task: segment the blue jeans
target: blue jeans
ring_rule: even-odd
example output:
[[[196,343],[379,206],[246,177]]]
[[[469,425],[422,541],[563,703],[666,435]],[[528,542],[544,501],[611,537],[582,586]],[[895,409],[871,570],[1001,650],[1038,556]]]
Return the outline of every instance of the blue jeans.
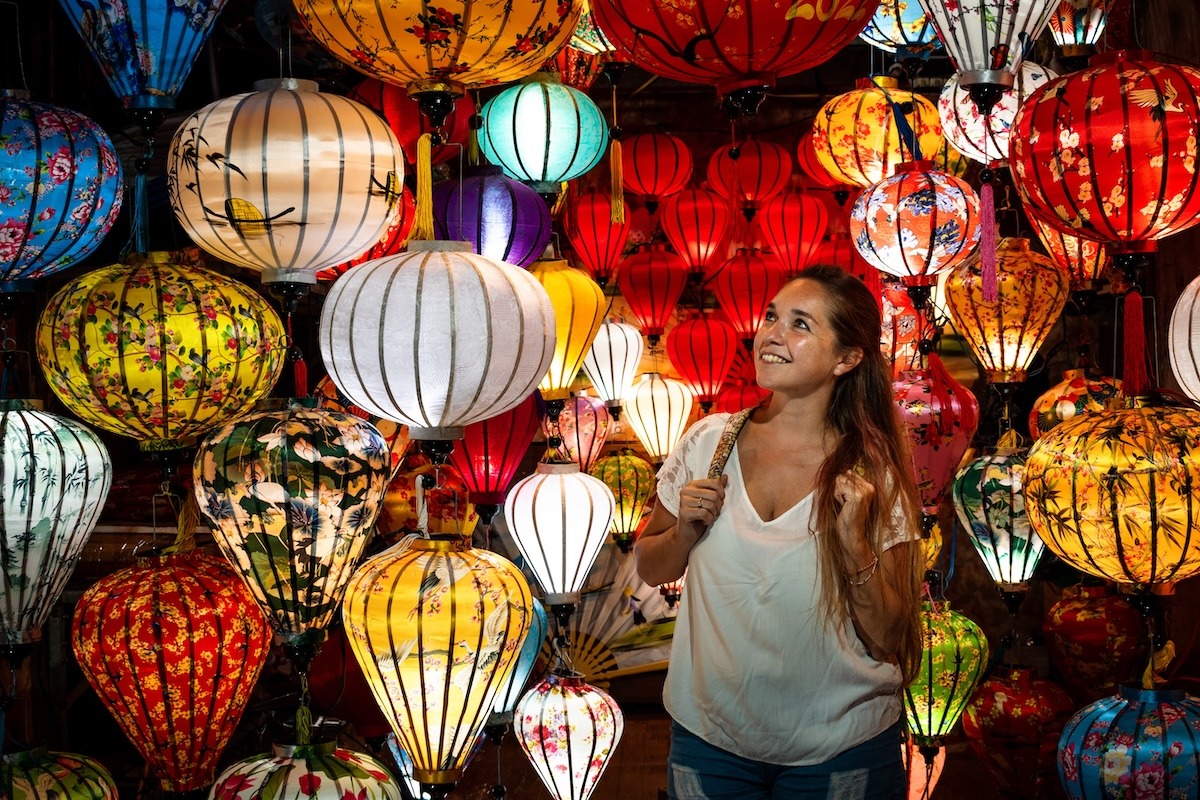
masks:
[[[746,759],[708,744],[676,723],[672,723],[668,775],[668,792],[671,800],[904,800],[907,791],[901,751],[902,723],[822,764],[810,766],[780,766]]]

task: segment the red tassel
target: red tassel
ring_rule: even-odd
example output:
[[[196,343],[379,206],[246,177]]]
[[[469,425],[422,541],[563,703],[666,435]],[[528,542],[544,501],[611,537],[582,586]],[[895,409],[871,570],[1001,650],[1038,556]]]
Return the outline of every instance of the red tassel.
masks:
[[[308,387],[306,363],[302,356],[295,359],[292,364],[295,395],[296,397],[303,398],[308,396]]]
[[[1140,394],[1147,388],[1149,381],[1146,356],[1143,308],[1143,299],[1140,292],[1134,290],[1125,295],[1124,308],[1123,375],[1123,392],[1128,398]]]
[[[938,431],[944,439],[952,436],[954,427],[953,416],[950,412],[953,404],[952,388],[956,383],[936,353],[930,353],[928,357],[928,368],[931,391],[931,399],[937,401],[933,404],[944,412],[939,415],[937,422]]]
[[[981,234],[980,245],[982,280],[982,297],[985,302],[992,303],[998,301],[998,282],[996,258],[996,237],[997,231],[993,192],[991,182],[984,182],[980,191],[981,207]]]

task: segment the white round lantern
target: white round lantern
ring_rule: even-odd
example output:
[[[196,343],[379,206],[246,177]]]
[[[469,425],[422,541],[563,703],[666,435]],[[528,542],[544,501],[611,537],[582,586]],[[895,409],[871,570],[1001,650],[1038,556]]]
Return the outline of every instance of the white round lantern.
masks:
[[[1172,371],[1182,391],[1189,397],[1200,402],[1200,277],[1197,277],[1183,290],[1173,309],[1169,326],[1168,349]]]
[[[398,140],[381,116],[366,106],[341,96],[319,92],[315,82],[288,78],[255,83],[256,91],[216,101],[191,115],[176,131],[168,157],[168,187],[174,214],[194,242],[217,258],[261,272],[263,282],[317,283],[316,273],[356,258],[377,243],[399,214],[405,161]]]
[[[986,116],[981,114],[968,89],[962,86],[958,75],[952,76],[945,85],[938,100],[938,109],[944,135],[951,145],[968,158],[986,164],[998,161],[1007,161],[1009,150],[1009,132],[1020,105],[1033,91],[1057,76],[1055,72],[1035,63],[1023,62],[1016,74],[1014,85],[1004,91]]]
[[[583,362],[583,369],[600,399],[604,400],[614,419],[618,419],[622,405],[622,401],[630,392],[639,367],[644,347],[643,338],[637,328],[629,324],[616,322],[604,322],[600,328]]]
[[[552,607],[577,603],[585,581],[607,536],[615,509],[615,499],[609,487],[601,481],[579,470],[578,463],[540,463],[534,473],[510,488],[504,504],[505,521],[523,557],[543,590],[545,603]]]
[[[411,438],[432,440],[461,439],[464,427],[514,408],[530,395],[549,367],[556,341],[554,312],[549,296],[537,279],[524,269],[470,253],[465,243],[435,242],[411,243],[409,252],[368,262],[349,271],[332,285],[322,310],[318,343],[331,379],[350,402],[377,416],[409,425]]]
[[[653,463],[660,465],[685,432],[695,398],[682,381],[664,377],[658,373],[645,373],[635,385],[627,398],[626,411],[629,424]]]

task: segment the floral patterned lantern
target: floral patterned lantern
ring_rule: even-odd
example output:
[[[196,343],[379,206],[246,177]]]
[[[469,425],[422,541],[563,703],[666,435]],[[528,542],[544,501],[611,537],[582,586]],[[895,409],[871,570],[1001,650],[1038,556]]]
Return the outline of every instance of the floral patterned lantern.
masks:
[[[0,755],[0,793],[13,800],[119,800],[118,789],[107,768],[86,755],[35,749]]]
[[[91,426],[138,440],[143,448],[152,450],[185,447],[209,431],[246,412],[272,389],[282,370],[286,348],[283,324],[266,300],[239,282],[200,267],[190,253],[132,254],[125,263],[101,268],[75,278],[51,297],[38,322],[37,355],[47,382],[68,409]]]
[[[186,553],[139,559],[137,563],[99,580],[83,593],[76,607],[72,625],[72,648],[86,679],[147,763],[163,789],[169,792],[189,792],[211,784],[218,761],[240,719],[266,659],[271,639],[267,623],[248,589],[225,560],[193,550]]]
[[[762,203],[779,194],[789,185],[793,166],[791,155],[785,148],[777,144],[751,139],[729,148],[718,148],[709,160],[707,174],[710,187],[718,194],[738,207],[747,219],[754,217]]]
[[[925,58],[942,46],[927,16],[919,4],[908,0],[883,0],[863,31],[859,32],[859,38],[885,52],[896,54],[898,60],[913,58]]]
[[[618,277],[618,287],[651,347],[656,345],[665,331],[666,325],[674,315],[679,298],[688,282],[689,268],[684,260],[661,245],[650,245],[637,251],[622,262]]]
[[[757,215],[760,236],[770,250],[783,264],[788,275],[793,276],[813,262],[814,255],[829,225],[829,213],[825,204],[808,193],[800,192],[788,192],[764,202]]]
[[[567,44],[542,68],[558,73],[561,83],[566,86],[584,92],[589,91],[602,72],[605,65],[600,55],[577,48],[572,44]]]
[[[398,204],[399,212],[394,222],[387,227],[378,242],[363,253],[339,265],[321,270],[316,275],[318,281],[332,281],[354,266],[383,257],[400,253],[409,240],[416,220],[416,207],[415,198],[411,190],[403,186]]]
[[[587,271],[602,287],[615,277],[631,227],[627,214],[621,214],[623,222],[612,222],[611,199],[608,194],[595,189],[590,189],[572,197],[567,203],[570,213],[567,228],[567,236],[579,260]]]
[[[543,433],[548,439],[556,433],[562,441],[556,452],[557,458],[577,464],[583,472],[588,472],[601,455],[609,434],[612,421],[604,401],[584,394],[576,394],[567,400],[554,428],[543,422]]]
[[[1063,59],[1069,63],[1074,59],[1085,57],[1093,53],[1106,27],[1109,14],[1116,4],[1116,0],[1059,0],[1050,17],[1048,25],[1054,42],[1059,46]]]
[[[929,368],[904,371],[893,384],[893,395],[910,444],[915,480],[921,497],[923,528],[929,531],[937,518],[942,499],[979,424],[979,406],[973,394],[949,375],[936,354],[931,354]]]
[[[373,425],[383,437],[390,451],[390,462],[392,474],[398,470],[410,444],[407,426],[370,414],[352,403],[339,391],[327,374],[314,387],[312,395],[316,400],[319,408],[351,415],[364,419]]]
[[[503,175],[499,167],[486,166],[473,168],[460,182],[449,182],[449,188],[434,206],[435,228],[442,239],[469,242],[477,255],[527,268],[541,256],[552,237],[552,222],[550,212],[542,198],[532,189],[518,181]]]
[[[57,272],[83,260],[99,246],[117,218],[123,199],[123,178],[116,149],[106,132],[90,118],[65,108],[31,101],[12,92],[0,93],[0,141],[5,142],[5,156],[0,165],[0,281],[0,295],[29,289],[28,281]]]
[[[705,412],[710,409],[728,373],[738,346],[738,334],[732,325],[706,314],[680,322],[668,332],[666,344],[668,358],[695,396]]]
[[[1063,269],[1047,258],[1031,250],[1027,238],[1004,238],[996,246],[998,299],[986,301],[980,254],[957,266],[947,281],[945,293],[949,316],[984,369],[988,383],[1019,383],[1026,379],[1028,367],[1065,306],[1070,278]]]
[[[358,266],[333,284],[322,309],[319,341],[329,376],[349,400],[370,413],[409,425],[412,439],[447,440],[461,437],[463,426],[501,413],[526,399],[546,373],[555,350],[554,311],[549,297],[536,278],[520,268],[463,252],[457,243],[427,242],[404,253]],[[472,319],[472,325],[456,324],[461,319]]]
[[[810,129],[800,137],[797,148],[797,163],[799,170],[811,183],[815,188],[835,190],[835,198],[840,206],[848,197],[848,191],[844,183],[828,171],[817,154],[814,129]]]
[[[1047,649],[1052,665],[1079,707],[1118,692],[1120,684],[1130,682],[1146,664],[1149,642],[1147,627],[1142,615],[1126,598],[1106,585],[1092,586],[1078,584],[1064,589],[1061,597],[1047,612],[1044,626]]]
[[[381,115],[396,137],[407,162],[412,165],[416,160],[419,139],[424,134],[434,132],[432,124],[421,112],[418,104],[401,86],[373,78],[367,78],[349,91],[346,96],[373,109]],[[440,143],[431,147],[431,164],[435,165],[461,158],[470,135],[470,120],[476,109],[470,93],[456,98],[445,120],[439,139]]]
[[[1030,449],[1025,468],[1026,511],[1032,528],[1055,554],[1082,572],[1109,580],[1138,586],[1184,579],[1200,571],[1200,551],[1193,544],[1194,523],[1200,499],[1200,410],[1140,405],[1134,408],[1100,411],[1067,420],[1038,439]]]
[[[497,697],[487,724],[489,729],[510,725],[514,718],[514,711],[525,692],[528,681],[538,664],[538,656],[546,642],[549,631],[549,620],[544,607],[538,599],[532,598],[530,604],[532,619],[529,631],[523,643],[514,668],[507,682]]]
[[[621,552],[626,553],[630,551],[637,531],[647,510],[647,505],[656,488],[656,476],[650,464],[627,450],[598,460],[588,472],[608,486],[615,498],[615,508],[612,525],[613,538]]]
[[[885,277],[881,282],[880,298],[882,311],[881,350],[892,367],[894,379],[899,379],[903,373],[920,365],[920,340],[925,327],[922,319],[914,308],[912,299],[902,283]]]
[[[699,189],[687,189],[672,196],[665,202],[660,220],[661,227],[668,241],[687,266],[691,276],[710,277],[725,260],[719,248],[732,222],[731,207],[721,196],[711,191]]]
[[[490,523],[531,444],[538,427],[539,416],[535,395],[531,394],[513,408],[465,427],[462,442],[452,451],[449,462],[459,470],[485,523]]]
[[[1029,214],[1029,222],[1052,260],[1069,272],[1072,293],[1097,289],[1110,263],[1108,248],[1101,243],[1065,232]]]
[[[737,253],[723,265],[711,282],[720,307],[748,350],[752,345],[753,339],[766,312],[766,307],[786,281],[785,269],[781,261],[771,254],[754,249],[739,249]]]
[[[1200,303],[1200,278],[1195,278],[1185,287],[1176,301],[1170,318],[1167,341],[1168,351],[1172,372],[1182,391],[1189,397],[1200,402],[1200,347]]]
[[[1013,86],[1005,89],[987,114],[981,114],[968,89],[960,84],[958,75],[951,76],[941,91],[938,102],[939,115],[945,137],[954,148],[968,158],[986,165],[996,162],[1008,162],[1010,133],[1018,108],[1033,91],[1058,75],[1053,71],[1034,63],[1026,61],[1021,64]]]
[[[865,188],[890,177],[898,164],[933,155],[939,151],[944,140],[936,106],[919,94],[899,89],[897,79],[886,77],[859,79],[855,90],[834,97],[819,110],[814,124],[812,143],[818,159],[826,172],[841,183]]]
[[[405,794],[383,764],[371,756],[339,747],[333,742],[293,746],[273,745],[271,754],[264,754],[234,763],[217,776],[211,796],[215,800],[258,800],[265,797],[288,798],[299,797],[335,800],[404,800]]]
[[[571,672],[554,672],[527,693],[516,709],[515,728],[518,741],[554,800],[587,800],[591,797],[623,734],[624,722],[623,715],[613,698],[603,691],[586,683],[581,675]]]
[[[12,656],[38,637],[67,583],[105,503],[112,480],[112,466],[106,446],[94,433],[73,421],[34,409],[32,404],[4,400],[0,404],[0,550],[3,554],[3,604],[0,608],[0,653]]]
[[[1056,785],[1056,748],[1063,727],[1076,708],[1064,689],[1051,681],[1039,678],[1032,667],[1008,667],[997,670],[980,684],[965,711],[963,718],[963,732],[971,749],[993,779],[995,785],[1004,796],[1034,798],[1049,797]]]
[[[532,623],[531,597],[527,581],[513,564],[497,554],[472,548],[464,537],[407,539],[365,562],[352,577],[345,596],[343,612],[348,638],[376,700],[414,766],[413,775],[432,796],[442,797],[461,776],[465,763],[515,665]]]
[[[1058,744],[1058,776],[1069,800],[1105,800],[1116,797],[1185,797],[1200,781],[1200,756],[1193,733],[1200,725],[1200,701],[1180,690],[1152,690],[1124,684],[1117,695],[1100,700],[1080,710],[1066,723]]]
[[[651,462],[657,465],[661,463],[678,442],[687,426],[693,408],[693,394],[682,381],[664,377],[658,373],[645,373],[635,384],[626,404],[626,411],[630,426],[647,453]]]
[[[776,80],[822,64],[856,37],[867,23],[876,7],[874,0],[837,0],[825,7],[810,2],[770,4],[747,14],[742,6],[732,6],[725,0],[702,0],[673,8],[673,13],[662,13],[658,7],[630,0],[591,0],[595,19],[611,43],[628,58],[653,74],[681,81],[714,84],[729,113],[753,115],[768,89],[775,87]]]
[[[583,369],[597,395],[604,401],[613,420],[619,420],[623,397],[628,395],[639,367],[644,346],[641,334],[634,326],[619,322],[605,321],[600,327],[583,362]]]
[[[1096,372],[1083,369],[1064,370],[1062,381],[1049,389],[1035,400],[1029,416],[1029,429],[1031,438],[1035,440],[1062,422],[1075,416],[1109,409],[1122,408],[1126,404],[1120,380]]]
[[[571,388],[604,318],[607,306],[602,288],[583,271],[570,267],[566,260],[549,259],[536,262],[529,273],[541,283],[550,298],[556,322],[556,334],[554,351],[546,374],[538,385],[539,392],[545,401],[562,401],[569,397]]]
[[[688,145],[680,138],[662,132],[644,132],[622,140],[622,176],[625,190],[643,197],[652,214],[656,212],[661,199],[671,196],[685,188],[692,175],[693,161]]]
[[[945,740],[959,721],[974,690],[986,670],[989,654],[987,639],[980,628],[967,617],[949,608],[945,601],[928,601],[923,604],[921,615],[924,644],[918,676],[904,691],[904,700],[909,732],[916,744],[922,747],[935,748]]]
[[[385,542],[393,542],[408,534],[471,536],[478,520],[466,482],[459,470],[451,464],[435,464],[424,453],[413,453],[406,458],[400,470],[387,487],[380,510],[376,530]]]

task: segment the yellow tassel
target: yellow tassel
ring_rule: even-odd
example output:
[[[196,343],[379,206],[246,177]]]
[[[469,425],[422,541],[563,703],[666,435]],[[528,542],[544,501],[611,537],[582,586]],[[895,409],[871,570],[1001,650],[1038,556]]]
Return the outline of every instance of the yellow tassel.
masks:
[[[479,135],[478,130],[472,127],[469,131],[466,147],[466,151],[467,164],[470,166],[479,166],[481,162],[481,154],[479,146]]]
[[[1151,690],[1166,682],[1166,678],[1161,674],[1175,657],[1175,649],[1173,641],[1168,640],[1162,648],[1154,653],[1142,677],[1142,689]]]
[[[625,208],[623,192],[623,180],[622,149],[619,140],[613,139],[610,145],[609,161],[611,178],[610,199],[610,221],[615,224],[623,224],[625,220]]]
[[[409,240],[430,240],[434,238],[433,202],[432,193],[432,134],[424,133],[418,138],[416,171],[417,175],[416,218]]]
[[[194,533],[197,526],[200,522],[200,514],[194,493],[188,491],[179,514],[176,537],[174,542],[164,549],[163,553],[183,553],[193,550],[196,546]]]

